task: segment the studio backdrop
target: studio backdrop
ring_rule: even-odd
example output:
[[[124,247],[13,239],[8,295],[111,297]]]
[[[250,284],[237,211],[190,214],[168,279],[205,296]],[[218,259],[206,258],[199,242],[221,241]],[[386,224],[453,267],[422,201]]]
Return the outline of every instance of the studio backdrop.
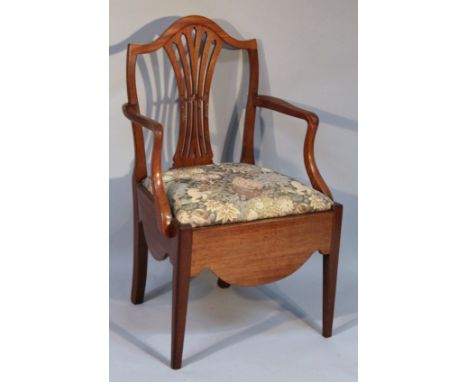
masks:
[[[158,37],[169,25],[182,16],[197,14],[209,17],[235,38],[242,39],[257,38],[260,69],[259,93],[280,97],[298,106],[316,113],[320,119],[315,145],[316,161],[336,200],[344,206],[341,252],[335,315],[337,332],[356,332],[357,320],[357,21],[357,1],[339,0],[293,0],[182,1],[110,0],[110,125],[109,130],[110,174],[110,273],[111,357],[111,377],[115,380],[139,380],[121,374],[128,366],[112,348],[119,348],[119,338],[132,342],[161,361],[166,361],[167,338],[159,347],[156,343],[164,337],[164,328],[170,331],[170,314],[167,307],[156,313],[166,317],[153,318],[156,312],[149,313],[155,306],[146,308],[146,313],[135,312],[129,301],[131,273],[132,213],[131,173],[133,168],[134,154],[131,126],[122,113],[122,106],[127,100],[125,77],[126,50],[129,43],[147,43]],[[210,99],[210,121],[211,143],[215,162],[236,162],[240,160],[248,82],[248,58],[246,52],[240,50],[222,49],[214,75]],[[310,184],[304,165],[302,149],[306,130],[304,122],[260,108],[256,115],[255,147],[256,163],[293,177],[305,184]],[[178,125],[177,86],[169,59],[161,52],[138,62],[137,84],[143,113],[164,125],[163,167],[170,168],[177,143]],[[317,290],[309,294],[302,311],[286,297],[273,294],[261,298],[289,302],[285,309],[312,322],[320,319],[320,269],[310,274],[309,269],[297,273],[291,282],[311,289],[317,283]],[[153,290],[154,296],[165,291],[158,289],[170,280],[170,268],[166,265],[157,270],[150,264],[147,291]],[[347,364],[342,378],[324,380],[355,380],[357,343],[354,337],[343,348]],[[209,357],[210,350],[198,356],[197,350],[188,346],[188,358],[193,350],[192,367]],[[253,316],[249,324],[241,320],[237,329],[240,333],[244,325],[253,325],[257,316]],[[186,336],[190,336],[190,311]],[[316,260],[312,267],[321,268]],[[139,320],[143,328],[134,323]]]

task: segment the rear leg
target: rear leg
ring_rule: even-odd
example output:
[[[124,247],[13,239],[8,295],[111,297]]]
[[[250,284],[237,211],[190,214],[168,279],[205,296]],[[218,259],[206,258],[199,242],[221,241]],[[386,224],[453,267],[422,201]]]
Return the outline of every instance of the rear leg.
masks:
[[[143,229],[142,222],[135,219],[134,224],[134,246],[133,269],[132,289],[131,294],[131,300],[133,304],[140,304],[143,302],[147,275],[148,249]]]

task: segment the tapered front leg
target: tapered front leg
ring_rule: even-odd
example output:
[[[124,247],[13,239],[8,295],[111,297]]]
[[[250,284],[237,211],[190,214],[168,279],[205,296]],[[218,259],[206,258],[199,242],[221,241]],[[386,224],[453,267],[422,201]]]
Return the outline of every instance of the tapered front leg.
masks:
[[[323,324],[322,333],[324,337],[331,337],[333,328],[334,311],[336,288],[338,258],[338,254],[323,255]]]
[[[171,367],[174,369],[181,369],[186,320],[189,291],[191,258],[192,244],[192,234],[191,227],[182,227],[179,232],[178,252],[173,262],[173,288],[172,317],[172,336],[171,359]]]
[[[131,300],[133,304],[139,304],[143,302],[144,296],[147,273],[148,253],[148,249],[143,229],[142,222],[138,221],[138,217],[136,215],[134,223],[134,237],[133,272],[132,283]]]
[[[339,253],[341,231],[342,213],[342,207],[339,203],[334,206],[334,220],[332,230],[332,242],[329,254],[323,255],[323,322],[322,335],[325,337],[331,337],[333,329],[334,310],[336,290],[337,276]]]

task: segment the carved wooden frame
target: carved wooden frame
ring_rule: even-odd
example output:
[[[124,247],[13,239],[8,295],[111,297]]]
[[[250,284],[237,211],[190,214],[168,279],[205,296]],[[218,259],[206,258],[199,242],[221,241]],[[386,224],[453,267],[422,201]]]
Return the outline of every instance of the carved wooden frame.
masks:
[[[136,304],[143,302],[146,279],[148,250],[157,261],[169,257],[173,267],[173,301],[171,367],[177,369],[181,366],[190,277],[195,276],[207,267],[217,275],[219,287],[227,287],[231,284],[250,286],[268,283],[284,278],[297,270],[314,252],[319,251],[323,255],[323,335],[328,338],[332,333],[334,305],[342,214],[342,206],[336,202],[329,211],[247,222],[194,228],[179,223],[172,215],[162,179],[161,156],[164,129],[161,124],[141,114],[139,108],[135,74],[137,57],[164,48],[174,69],[179,89],[180,123],[179,137],[173,165],[177,167],[210,164],[213,156],[209,139],[208,112],[209,91],[216,61],[223,44],[248,51],[250,71],[242,149],[241,162],[254,164],[254,131],[256,108],[261,107],[305,120],[307,127],[304,148],[304,163],[312,186],[332,198],[331,192],[320,174],[314,158],[314,141],[319,119],[314,113],[297,107],[277,98],[258,94],[259,70],[256,39],[241,41],[229,35],[213,21],[201,16],[188,16],[175,21],[157,40],[145,45],[129,44],[127,54],[127,79],[128,103],[123,106],[123,112],[132,123],[135,153],[135,166],[132,179],[134,208],[134,262],[131,301]],[[148,175],[142,127],[149,129],[154,137],[151,163],[152,195],[140,183]]]

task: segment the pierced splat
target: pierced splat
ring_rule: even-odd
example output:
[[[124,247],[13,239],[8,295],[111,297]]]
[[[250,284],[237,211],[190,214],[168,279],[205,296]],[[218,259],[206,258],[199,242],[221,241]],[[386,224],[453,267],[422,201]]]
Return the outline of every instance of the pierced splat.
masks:
[[[208,121],[208,109],[210,88],[216,62],[219,56],[223,43],[212,31],[199,25],[192,25],[175,34],[164,46],[173,67],[179,90],[180,120],[179,137],[176,152],[174,156],[174,167],[212,163],[213,156],[210,141]]]
[[[238,40],[228,34],[218,25],[211,20],[200,16],[188,16],[178,20],[173,24],[157,39],[147,44],[129,44],[127,54],[127,77],[128,109],[139,114],[140,112],[136,82],[136,62],[139,55],[152,53],[163,47],[173,68],[178,86],[180,114],[180,123],[179,136],[176,151],[173,158],[173,167],[180,167],[212,163],[213,154],[210,141],[209,126],[209,94],[215,66],[221,50],[226,45],[236,49],[244,49],[248,51],[250,74],[241,162],[254,163],[253,148],[253,137],[255,117],[255,107],[254,100],[257,95],[258,83],[258,61],[256,40]],[[136,153],[135,170],[135,179],[138,183],[147,176],[146,161],[142,128],[141,124],[134,121],[132,126]],[[161,143],[163,132],[173,126],[160,126]],[[161,172],[159,163],[152,171],[154,177],[154,172]]]

